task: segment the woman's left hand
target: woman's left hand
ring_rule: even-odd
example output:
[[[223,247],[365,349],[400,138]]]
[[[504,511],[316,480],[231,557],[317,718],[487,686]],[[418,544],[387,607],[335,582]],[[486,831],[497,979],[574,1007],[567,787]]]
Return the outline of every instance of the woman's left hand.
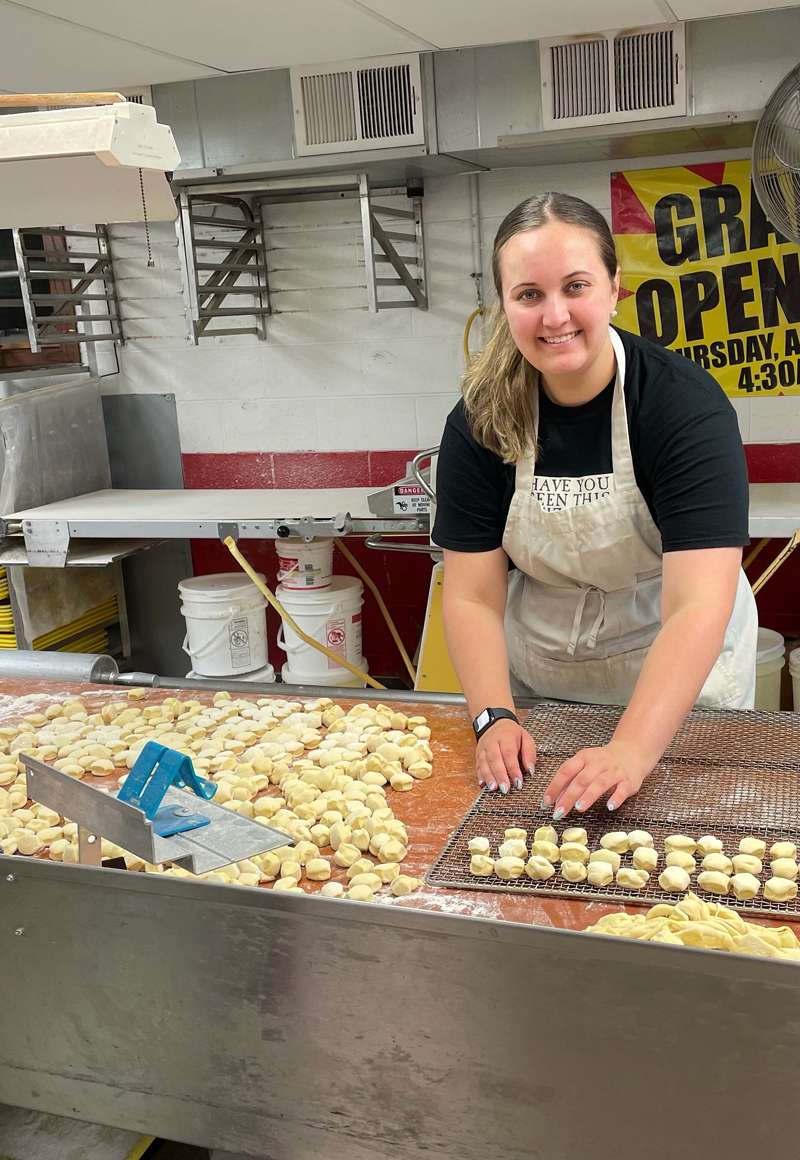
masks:
[[[582,812],[586,810],[605,794],[609,794],[608,809],[615,810],[629,797],[637,792],[645,779],[654,767],[627,742],[612,740],[606,746],[584,748],[562,764],[543,795],[543,806],[554,809],[553,817],[557,822],[574,808]]]

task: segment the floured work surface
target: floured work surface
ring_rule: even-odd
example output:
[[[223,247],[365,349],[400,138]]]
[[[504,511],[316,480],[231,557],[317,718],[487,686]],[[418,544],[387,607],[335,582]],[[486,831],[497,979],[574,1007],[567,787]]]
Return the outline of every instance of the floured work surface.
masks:
[[[686,834],[695,839],[711,833],[720,839],[729,858],[737,853],[740,840],[748,835],[765,841],[768,849],[775,842],[787,839],[800,847],[800,713],[693,710],[639,793],[610,814],[604,800],[584,813],[573,812],[556,824],[539,804],[544,790],[562,763],[581,749],[609,742],[623,709],[613,707],[544,703],[532,711],[523,725],[537,741],[538,759],[534,776],[526,777],[523,789],[506,797],[482,791],[439,855],[426,879],[431,886],[540,894],[611,903],[646,905],[677,901],[680,895],[662,890],[657,877],[664,868],[663,839],[672,834]],[[511,881],[471,875],[468,840],[481,835],[489,839],[494,856],[508,826],[524,827],[530,841],[537,827],[554,824],[560,840],[564,830],[580,825],[587,830],[589,849],[599,848],[602,835],[614,831],[645,830],[652,834],[660,862],[643,889],[636,891],[618,886],[598,887],[563,880],[557,865],[555,877],[537,882],[524,875]],[[725,901],[740,911],[800,920],[800,898],[781,904],[763,898],[763,884],[772,875],[767,854],[760,876],[761,893],[749,902],[704,891],[697,882],[698,864],[689,888],[708,901]],[[631,854],[625,854],[621,865],[632,866]]]

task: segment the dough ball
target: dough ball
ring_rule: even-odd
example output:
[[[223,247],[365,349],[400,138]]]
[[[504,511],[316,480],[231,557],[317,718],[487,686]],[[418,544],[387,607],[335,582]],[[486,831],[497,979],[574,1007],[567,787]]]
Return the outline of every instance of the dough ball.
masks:
[[[688,836],[680,834],[673,834],[665,838],[664,845],[665,854],[675,851],[682,851],[692,855],[697,848],[697,844],[695,840]]]
[[[734,873],[748,873],[754,875],[761,875],[763,867],[762,860],[753,855],[747,854],[738,854],[733,857],[732,862]]]
[[[319,858],[319,848],[311,842],[306,840],[299,840],[293,848],[293,854],[296,861],[300,862],[301,865],[306,865],[309,861],[314,860]]]
[[[561,877],[567,881],[574,883],[585,881],[588,876],[588,870],[585,863],[578,861],[567,861],[561,863]]]
[[[338,898],[342,897],[345,891],[343,885],[337,881],[326,882],[322,887],[319,893],[325,897]]]
[[[627,833],[623,832],[610,832],[603,835],[600,839],[600,845],[604,848],[615,852],[621,855],[627,853],[629,849],[629,842]]]
[[[684,892],[689,888],[690,882],[690,877],[687,871],[678,866],[671,865],[666,867],[660,875],[658,880],[661,888],[668,892]]]
[[[286,878],[291,877],[299,881],[302,874],[302,868],[300,863],[294,858],[290,858],[283,861],[280,868],[281,873],[281,877]]]
[[[640,830],[635,830],[628,833],[629,848],[632,852],[641,847],[653,847],[654,843],[653,836],[648,831]]]
[[[374,894],[373,890],[368,885],[362,884],[358,884],[350,887],[346,892],[345,897],[351,900],[366,902],[372,901]]]
[[[777,878],[784,878],[794,882],[797,879],[800,868],[796,862],[791,857],[781,857],[772,861],[770,865],[773,876]]]
[[[559,849],[559,856],[561,861],[577,861],[585,863],[589,861],[590,853],[588,849],[585,845],[577,843],[568,843],[564,842]]]
[[[641,845],[634,850],[632,857],[632,862],[634,868],[646,871],[649,873],[655,870],[660,856],[653,846]]]
[[[529,858],[525,866],[525,873],[533,880],[542,881],[551,878],[555,873],[555,868],[551,862],[542,856],[534,855]]]
[[[601,887],[608,886],[613,882],[614,874],[614,868],[609,862],[599,861],[590,862],[587,867],[587,879],[590,885]]]
[[[346,869],[346,877],[349,882],[357,875],[362,873],[371,872],[373,868],[373,863],[368,859],[363,857],[356,860],[350,867]]]
[[[400,864],[395,862],[389,862],[385,863],[379,863],[374,866],[374,872],[380,879],[383,884],[391,884],[400,874]]]
[[[766,841],[752,836],[748,836],[740,840],[738,848],[740,853],[752,855],[760,859],[764,858],[766,851]]]
[[[697,853],[704,857],[709,854],[716,853],[722,853],[724,849],[724,844],[720,839],[713,835],[704,835],[699,838],[697,842]]]
[[[733,861],[723,853],[719,852],[710,852],[703,857],[702,866],[703,870],[710,871],[717,871],[729,875],[733,872]]]
[[[382,883],[380,877],[373,873],[366,872],[357,875],[350,879],[350,887],[361,885],[367,885],[372,892],[380,889]]]
[[[797,896],[798,888],[797,883],[787,878],[775,877],[771,877],[765,882],[763,891],[765,899],[772,901],[783,902],[791,901]]]
[[[473,854],[470,860],[470,874],[477,876],[489,876],[493,874],[495,865],[493,859],[487,855],[478,853],[479,854]]]
[[[591,852],[589,859],[589,865],[600,863],[605,863],[610,865],[614,873],[620,868],[621,862],[621,855],[615,851],[604,849]]]
[[[635,868],[623,867],[616,872],[616,883],[621,887],[633,890],[640,890],[646,885],[649,879],[649,873],[645,870]]]
[[[770,848],[770,858],[775,860],[784,858],[795,859],[797,854],[797,847],[794,843],[787,841],[780,841],[773,844]]]
[[[27,855],[32,855],[37,853],[43,849],[44,845],[40,838],[39,834],[27,829],[21,829],[16,833],[17,849],[20,854]]]
[[[555,843],[544,839],[533,841],[530,850],[530,856],[538,856],[543,857],[552,863],[558,862],[559,856],[559,847]]]
[[[501,856],[494,864],[494,871],[497,876],[503,880],[508,880],[517,879],[522,876],[525,867],[525,863],[521,857],[513,856]]]
[[[412,876],[400,874],[392,883],[390,888],[392,895],[399,897],[407,895],[417,890],[421,884],[420,880]]]
[[[558,835],[554,826],[546,825],[537,828],[534,833],[534,842],[543,841],[558,845]]]
[[[306,877],[312,881],[324,881],[330,878],[331,874],[331,867],[329,861],[324,858],[317,857],[309,860],[306,864]]]
[[[349,842],[342,842],[335,851],[334,858],[335,863],[341,867],[349,867],[361,857],[361,852],[357,846]]]
[[[284,876],[274,882],[272,889],[281,892],[294,892],[299,890],[297,878]]]
[[[760,880],[752,874],[748,873],[737,873],[731,879],[730,885],[732,891],[737,899],[742,900],[749,900],[755,898],[758,894],[760,890]]]
[[[499,845],[498,852],[501,858],[505,858],[510,857],[519,859],[523,859],[527,858],[528,854],[527,846],[525,841],[520,839],[508,839]]]
[[[665,862],[667,866],[677,866],[692,874],[696,869],[696,862],[691,853],[681,849],[675,849],[668,852],[665,857]]]
[[[478,836],[469,840],[468,847],[468,853],[473,854],[489,855],[490,851],[490,843],[488,837]]]
[[[575,843],[582,846],[588,846],[588,835],[586,829],[582,827],[570,827],[565,829],[562,835],[562,844],[568,844]]]
[[[385,861],[402,862],[407,855],[407,847],[398,838],[390,837],[388,841],[379,845],[379,852],[381,861]]]
[[[698,886],[705,891],[716,894],[727,895],[729,892],[731,880],[729,876],[719,871],[711,871],[705,870],[700,873],[697,878]]]
[[[518,839],[524,842],[527,842],[527,830],[519,827],[510,827],[505,829],[504,833],[504,837],[506,840],[511,839]]]

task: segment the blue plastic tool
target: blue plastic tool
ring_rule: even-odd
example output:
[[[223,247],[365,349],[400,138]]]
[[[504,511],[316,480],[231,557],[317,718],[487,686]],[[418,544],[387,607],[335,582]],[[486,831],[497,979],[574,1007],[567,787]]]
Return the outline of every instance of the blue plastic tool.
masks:
[[[175,805],[162,806],[163,799],[168,789],[174,786],[180,788],[187,787],[204,800],[211,800],[218,786],[196,774],[191,759],[182,753],[152,741],[146,743],[117,794],[118,800],[137,806],[153,824],[153,831],[163,838],[209,825],[210,819],[204,815],[193,813],[186,807]]]

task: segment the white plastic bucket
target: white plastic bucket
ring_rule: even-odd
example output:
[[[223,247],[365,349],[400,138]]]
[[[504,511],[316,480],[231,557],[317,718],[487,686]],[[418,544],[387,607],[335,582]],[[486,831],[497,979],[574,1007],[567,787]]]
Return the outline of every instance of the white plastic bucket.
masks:
[[[755,704],[756,710],[780,710],[781,673],[785,659],[785,641],[782,635],[766,628],[758,627]]]
[[[358,667],[362,664],[362,630],[361,615],[363,585],[356,577],[337,576],[332,578],[330,587],[319,591],[311,590],[298,592],[279,586],[277,590],[278,600],[306,634]],[[288,665],[293,673],[302,673],[306,679],[303,683],[321,683],[317,678],[340,668],[333,660],[304,642],[289,625],[282,623],[277,640],[278,646],[286,653]]]
[[[265,668],[245,673],[237,673],[235,679],[238,680],[256,683],[274,683],[276,680],[276,675],[272,665],[268,664]],[[199,673],[194,670],[190,670],[186,675],[189,679],[193,678],[208,679],[201,673]]]
[[[278,581],[283,588],[300,591],[326,589],[330,586],[332,578],[333,541],[329,539],[317,539],[307,542],[299,538],[291,538],[278,542],[277,549],[279,570]]]
[[[247,576],[241,573],[226,573],[185,579],[177,586],[182,599],[181,610],[186,620],[187,629],[182,648],[192,660],[192,671],[201,676],[237,676],[267,668],[267,649],[265,599]]]
[[[312,674],[292,669],[287,662],[281,669],[281,678],[284,683],[298,685],[311,685],[345,687],[366,687],[366,682],[356,677],[345,668],[333,668],[324,673],[318,672]],[[358,663],[358,667],[368,673],[368,663],[362,657]]]
[[[789,655],[789,670],[791,675],[793,688],[793,703],[794,711],[800,712],[800,647],[792,650]]]

